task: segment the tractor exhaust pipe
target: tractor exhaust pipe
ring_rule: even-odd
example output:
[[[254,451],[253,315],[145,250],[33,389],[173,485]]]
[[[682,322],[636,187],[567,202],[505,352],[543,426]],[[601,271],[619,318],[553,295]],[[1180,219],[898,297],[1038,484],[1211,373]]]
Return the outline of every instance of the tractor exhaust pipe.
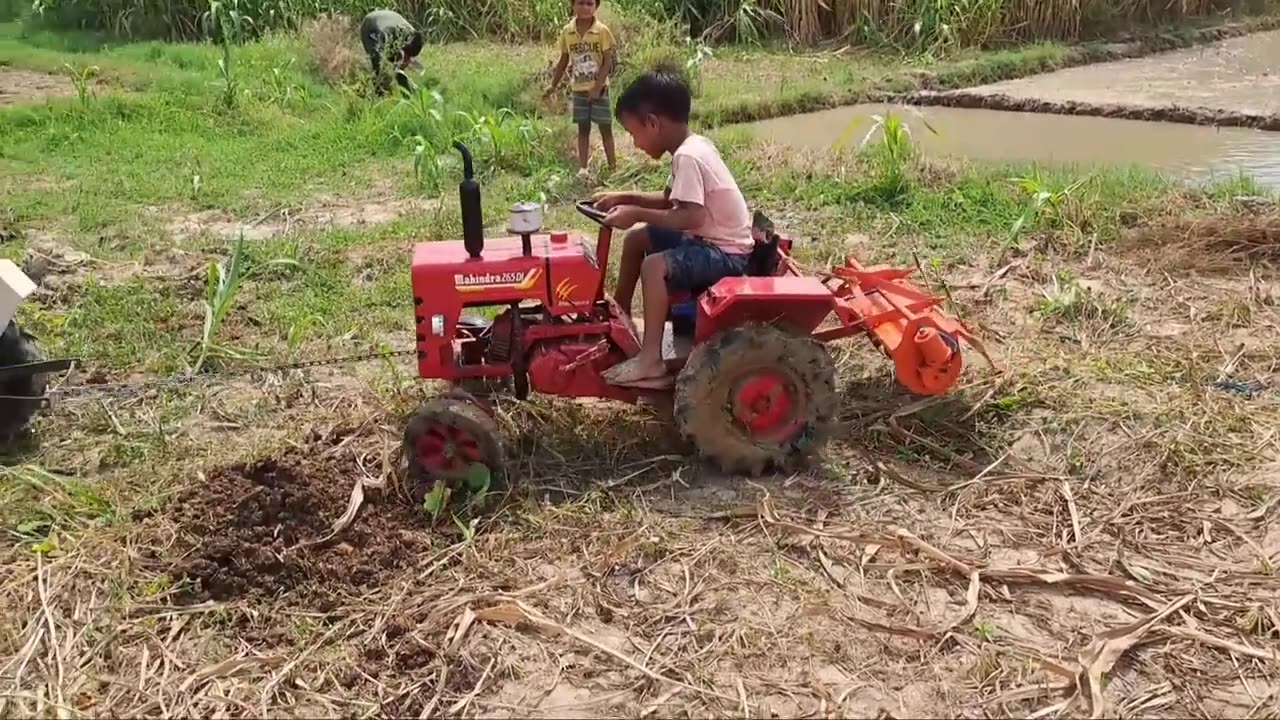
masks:
[[[455,141],[453,145],[460,152],[463,162],[464,179],[459,186],[463,231],[463,241],[464,247],[472,259],[480,259],[484,247],[483,226],[480,185],[474,178],[474,166],[470,151],[463,143]]]

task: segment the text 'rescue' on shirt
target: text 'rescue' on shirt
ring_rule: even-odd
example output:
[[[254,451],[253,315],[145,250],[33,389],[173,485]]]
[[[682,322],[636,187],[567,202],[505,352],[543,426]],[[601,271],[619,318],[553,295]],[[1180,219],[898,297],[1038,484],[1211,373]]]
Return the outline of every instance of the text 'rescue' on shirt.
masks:
[[[568,69],[572,92],[589,92],[594,85],[600,68],[603,63],[605,53],[615,47],[615,40],[612,33],[606,25],[596,18],[585,33],[579,34],[576,25],[576,19],[572,19],[563,29],[559,41],[561,51],[569,57]],[[608,87],[607,77],[603,87]]]

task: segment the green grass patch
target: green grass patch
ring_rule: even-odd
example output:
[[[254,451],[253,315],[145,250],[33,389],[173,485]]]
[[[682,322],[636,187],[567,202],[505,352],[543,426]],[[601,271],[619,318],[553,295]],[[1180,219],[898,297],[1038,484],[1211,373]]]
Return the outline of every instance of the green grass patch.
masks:
[[[101,80],[87,95],[1,110],[0,199],[11,208],[6,223],[45,232],[62,244],[110,261],[153,257],[176,245],[206,263],[231,257],[230,241],[170,235],[173,219],[205,210],[245,222],[276,210],[394,195],[439,198],[441,204],[372,228],[303,228],[290,238],[248,244],[244,253],[251,266],[286,255],[299,265],[244,278],[211,340],[202,330],[205,305],[212,297],[199,279],[83,278],[64,299],[22,307],[22,322],[45,337],[50,352],[91,358],[94,366],[167,372],[188,368],[210,344],[242,349],[257,359],[302,350],[331,337],[368,345],[409,327],[408,249],[412,242],[454,238],[461,234],[454,189],[461,169],[451,141],[461,138],[471,146],[481,167],[487,224],[498,229],[511,202],[542,196],[551,203],[546,222],[595,231],[570,205],[590,192],[572,177],[569,128],[564,115],[525,104],[550,53],[542,46],[475,43],[427,46],[422,93],[374,102],[357,88],[327,83],[313,67],[310,47],[298,36],[277,33],[233,49],[239,99],[228,108],[218,73],[219,48],[209,44],[97,43],[91,35],[30,34],[13,23],[0,25],[0,60],[28,67],[99,67]],[[783,225],[816,260],[834,259],[853,231],[891,237],[880,247],[897,262],[921,252],[936,262],[956,262],[975,250],[998,249],[1031,233],[1054,233],[1110,239],[1117,236],[1123,207],[1156,205],[1176,186],[1148,172],[1117,170],[1084,175],[1075,170],[961,165],[939,171],[920,157],[891,117],[862,154],[821,158],[811,169],[761,158],[747,131],[734,127],[713,132],[751,203],[769,212],[800,212]],[[905,63],[880,55],[795,55],[740,47],[704,59],[696,69],[704,120],[729,118],[739,106],[770,113],[769,105],[797,98],[918,83],[921,71],[947,82],[1006,74],[1063,60],[1057,45],[1035,45],[1015,50],[961,53],[951,60]],[[607,183],[612,187],[661,188],[666,164],[626,161]],[[1257,188],[1235,180],[1221,194]],[[5,248],[6,256],[21,257],[21,240]],[[218,363],[250,361],[246,357],[217,356]]]
[[[38,337],[49,355],[81,357],[87,366],[97,368],[124,368],[138,366],[142,369],[158,372],[179,370],[178,356],[184,334],[190,341],[197,338],[185,331],[199,328],[194,305],[182,302],[176,288],[135,279],[118,282],[100,282],[89,276],[79,287],[75,298],[65,306],[43,307],[35,302],[22,305],[21,321]]]
[[[32,552],[55,556],[60,550],[60,536],[68,532],[81,531],[93,526],[111,523],[117,514],[113,505],[88,483],[53,473],[34,465],[19,465],[10,467],[0,467],[0,525],[11,540],[27,546]]]

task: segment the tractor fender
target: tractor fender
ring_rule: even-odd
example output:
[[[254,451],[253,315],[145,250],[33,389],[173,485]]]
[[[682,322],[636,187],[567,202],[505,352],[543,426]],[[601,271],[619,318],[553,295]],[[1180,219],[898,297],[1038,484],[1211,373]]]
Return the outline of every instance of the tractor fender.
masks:
[[[722,279],[699,298],[695,342],[701,343],[728,329],[749,324],[763,324],[785,327],[796,333],[811,334],[828,316],[834,308],[834,298],[831,292],[817,277],[788,275],[771,277],[730,277]]]

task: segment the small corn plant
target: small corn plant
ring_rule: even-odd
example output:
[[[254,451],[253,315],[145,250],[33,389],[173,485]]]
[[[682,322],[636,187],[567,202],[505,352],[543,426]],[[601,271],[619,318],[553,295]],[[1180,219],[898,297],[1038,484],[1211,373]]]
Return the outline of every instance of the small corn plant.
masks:
[[[871,115],[872,125],[857,144],[857,150],[867,158],[872,172],[858,192],[866,200],[879,204],[894,204],[903,199],[910,190],[909,166],[916,154],[911,128],[902,118],[887,110],[883,115]],[[856,120],[844,130],[835,148],[840,151],[849,144],[860,122]],[[915,116],[931,134],[938,133],[919,110],[907,108],[908,112]],[[872,143],[878,132],[880,139],[878,143]]]
[[[200,372],[209,358],[216,355],[242,358],[245,354],[217,341],[218,332],[233,306],[242,281],[265,268],[282,266],[299,267],[297,260],[286,258],[278,258],[258,267],[246,268],[247,261],[244,236],[242,232],[234,247],[230,258],[223,262],[210,262],[207,267],[204,307],[204,321],[198,357],[192,368],[192,374]]]
[[[439,189],[442,173],[436,151],[432,144],[422,135],[417,135],[407,139],[412,148],[413,167],[415,178],[421,187],[432,190]]]
[[[63,69],[74,85],[79,102],[82,108],[87,108],[94,95],[91,81],[99,74],[99,66],[90,66],[78,67],[70,63],[65,63]]]
[[[488,468],[481,463],[473,463],[469,467],[463,480],[462,486],[457,488],[468,499],[463,507],[464,513],[482,505],[491,490],[492,477]],[[433,521],[439,520],[440,514],[448,507],[454,491],[446,481],[437,480],[430,491],[426,494],[422,502],[422,511]],[[458,518],[455,513],[453,522],[458,523]]]
[[[308,99],[308,94],[305,87],[294,83],[288,72],[296,62],[291,57],[283,64],[271,68],[271,73],[267,77],[267,94],[270,100],[276,104],[285,105],[296,100],[301,103],[306,103]]]
[[[219,43],[222,50],[222,57],[217,62],[223,85],[223,105],[229,110],[235,107],[239,92],[238,83],[233,67],[233,45],[243,41],[254,20],[241,10],[241,0],[214,0],[210,5],[210,9],[201,15],[201,25],[207,37],[211,40]]]
[[[1013,178],[1009,181],[1027,196],[1028,201],[1023,213],[1013,224],[1010,231],[1011,238],[1016,239],[1029,224],[1036,225],[1046,222],[1053,226],[1067,228],[1078,233],[1080,229],[1071,221],[1067,206],[1074,201],[1077,192],[1093,178],[1089,175],[1065,186],[1045,179],[1036,166],[1029,175]]]
[[[521,116],[511,109],[504,106],[491,115],[473,114],[461,111],[456,112],[455,116],[460,119],[466,128],[465,132],[491,148],[490,156],[493,168],[502,167],[529,172],[533,172],[534,160],[542,148],[542,138],[536,125],[527,117]]]
[[[871,116],[873,123],[871,128],[865,133],[858,146],[859,150],[866,149],[878,131],[883,138],[877,149],[897,164],[904,164],[914,152],[913,140],[911,128],[906,122],[888,109],[883,115],[876,114]],[[936,135],[937,131],[919,110],[909,107],[905,109],[917,119],[931,133]],[[844,132],[836,146],[844,146],[848,141],[849,136],[858,124],[856,120]]]

